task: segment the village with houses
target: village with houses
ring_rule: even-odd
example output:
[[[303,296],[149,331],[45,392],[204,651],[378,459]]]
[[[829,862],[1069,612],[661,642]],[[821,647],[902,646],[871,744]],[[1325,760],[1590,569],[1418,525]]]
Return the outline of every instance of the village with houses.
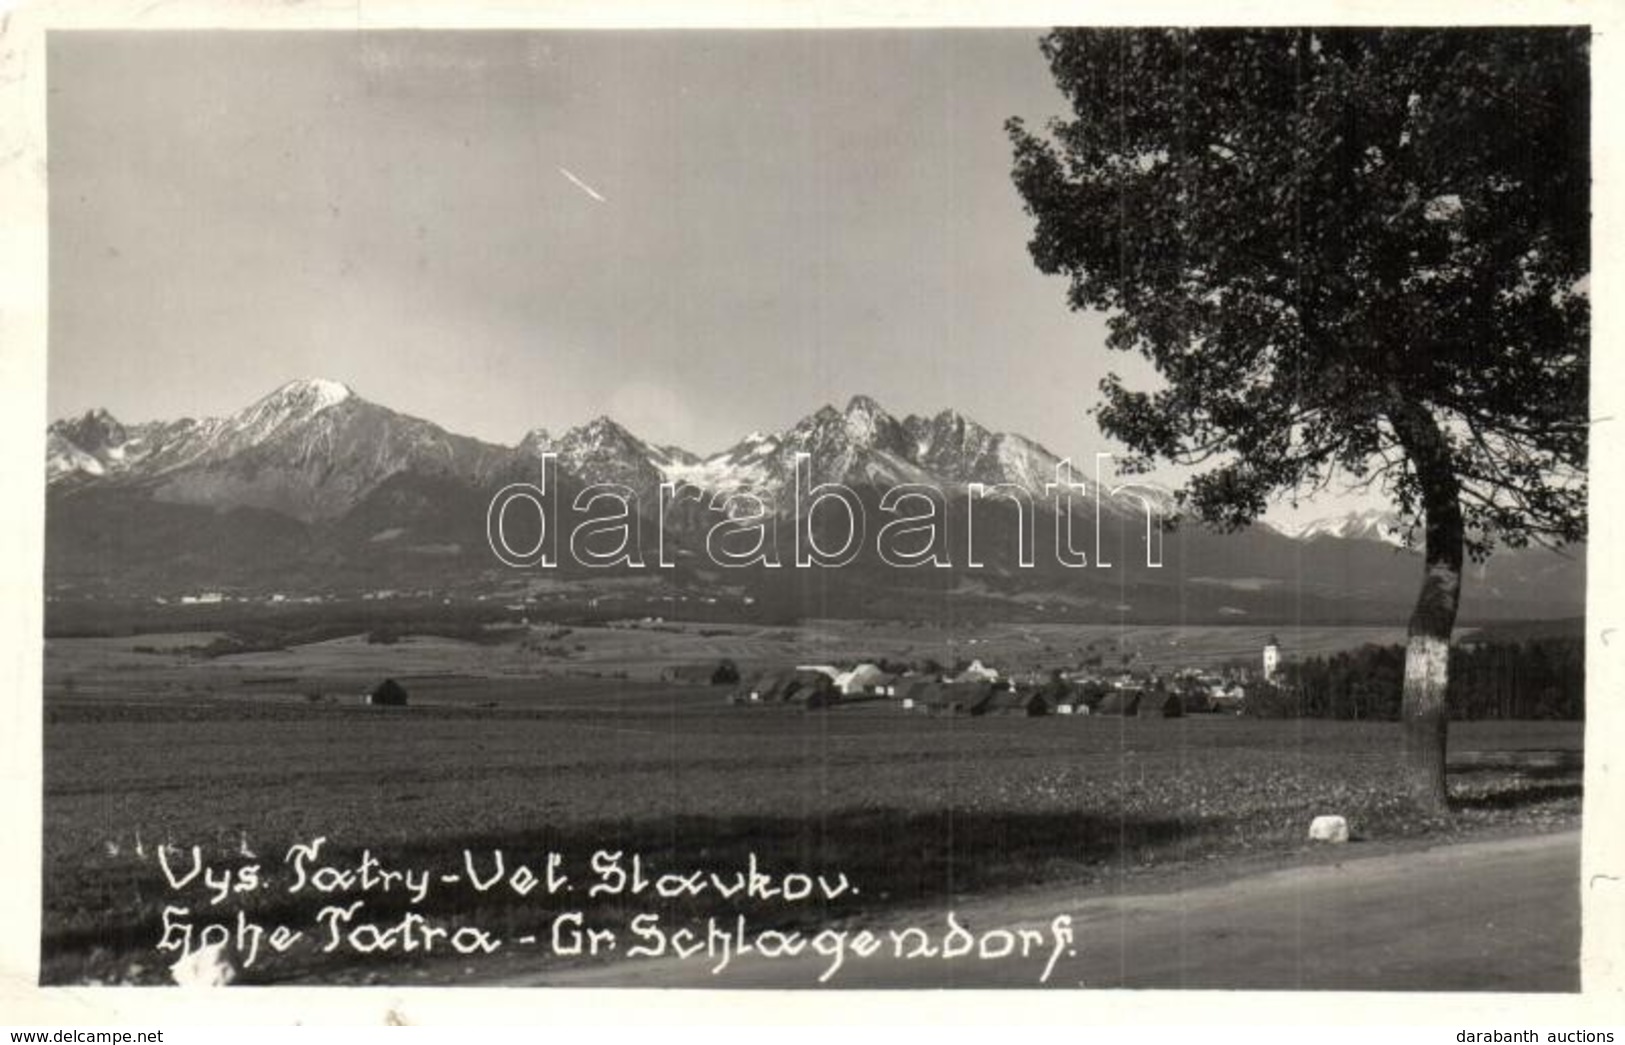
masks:
[[[939,715],[1038,717],[1052,715],[1170,718],[1193,714],[1243,714],[1249,692],[1278,683],[1282,663],[1280,641],[1272,634],[1265,643],[1257,665],[1236,661],[1217,666],[1176,668],[1130,665],[1114,672],[1095,665],[1064,669],[1007,671],[976,658],[947,669],[932,661],[900,664],[885,660],[844,664],[808,663],[743,672],[732,659],[671,665],[660,672],[661,682],[687,687],[714,687],[725,692],[729,706],[777,706],[813,711],[863,705],[886,705],[898,711]],[[364,705],[401,707],[410,703],[407,687],[390,677],[361,695]]]
[[[886,701],[901,711],[943,715],[1005,715],[1034,717],[1054,714],[1162,718],[1211,713],[1242,714],[1250,687],[1273,684],[1281,666],[1280,642],[1272,635],[1263,647],[1257,668],[1237,662],[1221,667],[1165,669],[1131,666],[1112,673],[1099,667],[1007,672],[976,658],[947,672],[934,665],[902,666],[886,663],[863,662],[849,665],[805,664],[742,675],[731,662],[674,666],[662,674],[667,682],[731,687],[726,701],[733,705],[791,705],[811,711],[864,702]]]

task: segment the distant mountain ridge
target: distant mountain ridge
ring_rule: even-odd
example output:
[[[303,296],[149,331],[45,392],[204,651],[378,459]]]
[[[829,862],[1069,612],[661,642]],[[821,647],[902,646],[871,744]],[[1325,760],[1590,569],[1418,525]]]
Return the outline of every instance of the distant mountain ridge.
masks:
[[[1276,525],[1276,529],[1288,536],[1300,540],[1312,540],[1325,538],[1374,541],[1401,547],[1406,544],[1407,529],[1398,513],[1384,509],[1366,509],[1332,517],[1322,518],[1294,526]]]
[[[1063,459],[1036,442],[1018,434],[992,431],[952,410],[897,420],[869,396],[854,396],[844,411],[826,405],[782,432],[752,435],[704,459],[682,448],[651,444],[605,415],[553,437],[546,428],[533,428],[511,449],[464,436],[364,400],[340,382],[303,378],[289,383],[228,418],[124,425],[102,409],[55,422],[48,432],[47,481],[51,484],[104,481],[152,485],[160,501],[265,507],[309,521],[339,516],[391,475],[405,471],[446,472],[479,484],[504,465],[555,454],[564,471],[585,483],[618,483],[652,499],[661,482],[688,484],[708,494],[752,493],[782,511],[791,502],[796,454],[809,454],[810,483],[837,482],[885,487],[911,483],[962,490],[971,483],[1013,485],[1044,501]],[[1172,503],[1168,491],[1150,484],[1138,484],[1159,502]],[[1093,488],[1081,461],[1073,471],[1077,481]],[[1138,501],[1112,509],[1138,512]]]
[[[554,434],[538,426],[512,446],[484,442],[368,401],[337,381],[294,380],[228,417],[125,424],[102,409],[54,422],[47,432],[47,582],[60,588],[134,593],[227,585],[242,590],[493,587],[514,581],[487,545],[486,515],[493,494],[507,483],[540,481],[544,454],[555,454],[561,504],[594,483],[629,487],[638,498],[642,545],[651,546],[662,524],[676,556],[667,582],[749,589],[812,613],[910,612],[968,597],[1034,613],[1060,607],[1158,620],[1395,619],[1415,597],[1420,565],[1392,512],[1360,512],[1286,529],[1263,524],[1227,536],[1186,524],[1159,540],[1166,561],[1148,568],[1145,502],[1169,512],[1172,494],[1153,483],[1095,501],[1094,461],[1077,461],[1072,477],[1089,491],[1072,508],[1091,568],[1064,567],[1056,561],[1062,523],[1047,492],[1063,459],[1025,435],[993,430],[954,410],[897,418],[868,396],[854,396],[842,410],[826,405],[779,432],[755,432],[709,457],[647,441],[605,416]],[[777,514],[772,542],[787,562],[793,534],[815,523],[795,514],[796,459],[807,453],[811,484],[839,481],[857,490],[873,521],[884,489],[907,483],[936,487],[956,514],[942,538],[955,549],[953,570],[899,568],[872,556],[815,578],[796,570],[720,570],[707,556],[708,533],[739,505],[713,508],[713,500],[752,494]],[[1567,558],[1531,551],[1505,551],[1470,572],[1467,599],[1494,616],[1574,616],[1584,609],[1584,548]],[[1025,492],[1037,508],[1030,535],[1038,553],[1034,568],[1015,562],[1023,517],[999,497],[977,505],[974,539],[966,500],[973,483]],[[653,516],[664,482],[699,496],[661,523]],[[981,542],[977,568],[962,568],[968,541]]]
[[[404,471],[445,472],[479,482],[497,470],[510,452],[366,401],[338,381],[294,380],[229,417],[124,427],[103,410],[51,425],[47,482],[97,481],[144,486],[160,501],[221,507],[259,507],[308,521],[340,516],[391,475]],[[89,447],[75,441],[75,436],[91,439]]]

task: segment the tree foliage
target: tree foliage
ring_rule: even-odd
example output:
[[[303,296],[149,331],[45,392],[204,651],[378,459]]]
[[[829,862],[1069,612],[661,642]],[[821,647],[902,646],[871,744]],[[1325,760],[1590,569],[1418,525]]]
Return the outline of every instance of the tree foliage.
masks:
[[[1224,529],[1247,524],[1282,490],[1300,496],[1340,479],[1381,485],[1413,524],[1434,505],[1461,504],[1467,550],[1479,558],[1498,544],[1578,542],[1585,534],[1589,318],[1589,40],[1583,28],[1437,29],[1056,30],[1040,46],[1073,113],[1037,134],[1012,119],[1015,182],[1036,225],[1030,251],[1041,271],[1068,277],[1070,306],[1109,313],[1109,347],[1143,354],[1165,379],[1161,389],[1129,389],[1114,375],[1103,381],[1099,423],[1136,453],[1128,466],[1145,471],[1157,459],[1201,467],[1184,492],[1197,516]]]
[[[1583,636],[1473,642],[1451,651],[1452,718],[1457,721],[1496,719],[1583,719],[1585,699],[1585,648]],[[1310,657],[1283,665],[1279,684],[1253,687],[1245,705],[1247,715],[1269,718],[1325,718],[1347,720],[1391,720],[1400,713],[1406,652],[1402,646],[1368,645],[1355,650]]]

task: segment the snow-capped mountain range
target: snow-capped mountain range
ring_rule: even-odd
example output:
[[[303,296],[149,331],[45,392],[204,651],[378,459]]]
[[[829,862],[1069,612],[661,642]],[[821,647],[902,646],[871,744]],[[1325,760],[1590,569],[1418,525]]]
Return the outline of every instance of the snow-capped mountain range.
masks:
[[[753,494],[778,511],[792,504],[797,454],[808,454],[811,481],[886,487],[912,482],[960,493],[971,483],[1015,485],[1043,503],[1062,463],[1060,457],[1024,435],[992,431],[953,410],[897,419],[868,396],[855,396],[842,411],[827,405],[782,432],[751,434],[725,450],[703,458],[685,449],[648,443],[605,416],[553,436],[544,427],[531,430],[513,448],[484,443],[366,401],[338,381],[294,380],[230,417],[124,425],[102,409],[52,424],[48,432],[47,479],[53,487],[106,482],[149,485],[158,499],[172,502],[271,508],[307,521],[338,516],[389,476],[406,471],[448,474],[482,484],[504,467],[554,453],[565,473],[584,483],[616,483],[652,499],[661,483],[687,484],[707,494]],[[1164,502],[1172,501],[1166,489],[1137,483],[1138,490]],[[1072,476],[1092,492],[1094,486],[1080,461]],[[1110,511],[1141,511],[1136,502],[1112,505]]]
[[[408,470],[451,472],[478,481],[493,473],[509,452],[363,400],[340,382],[297,379],[229,417],[123,425],[103,409],[51,425],[48,433],[47,480],[53,485],[96,481],[150,486],[156,498],[167,502],[267,508],[304,520],[336,517],[391,475]]]
[[[1323,518],[1296,525],[1274,524],[1274,528],[1286,536],[1305,541],[1323,538],[1375,541],[1399,547],[1406,546],[1407,528],[1398,513],[1383,509],[1367,509],[1348,512],[1344,515]]]
[[[1058,566],[1063,516],[1040,509],[1032,523],[1033,568],[1017,563],[1022,519],[1010,504],[994,498],[969,526],[968,486],[1011,484],[1045,507],[1062,458],[1032,439],[987,427],[953,410],[899,418],[865,395],[814,412],[779,432],[756,432],[709,456],[644,440],[606,416],[555,434],[537,427],[509,446],[481,441],[368,401],[338,382],[300,379],[225,417],[125,424],[102,409],[50,424],[46,452],[46,577],[53,590],[123,596],[196,590],[357,592],[388,588],[495,590],[523,580],[502,569],[490,549],[486,515],[494,493],[509,483],[539,481],[544,454],[555,454],[561,494],[600,482],[627,486],[637,495],[641,546],[653,546],[652,525],[662,525],[675,557],[667,582],[711,588],[743,585],[777,612],[871,616],[959,613],[966,599],[993,615],[1052,614],[1061,605],[1082,616],[1132,613],[1145,620],[1396,619],[1415,599],[1420,557],[1399,547],[1404,533],[1390,512],[1358,512],[1289,528],[1263,524],[1229,535],[1185,525],[1158,542],[1163,558],[1151,567],[1143,500],[1169,501],[1169,492],[1136,478],[1134,492],[1095,499],[1094,461],[1078,460],[1071,478],[1086,487],[1065,530],[1075,552],[1087,548],[1090,570]],[[755,507],[716,496],[752,493],[777,517],[772,541],[783,557],[813,520],[795,513],[797,454],[808,454],[811,484],[840,481],[867,497],[907,482],[935,487],[949,503],[941,536],[952,569],[899,569],[868,551],[848,568],[811,575],[798,570],[718,571],[707,543],[723,512],[753,515]],[[1564,557],[1513,548],[1474,568],[1468,594],[1487,615],[1537,617],[1580,613],[1585,589],[1584,548]],[[664,482],[700,491],[667,517],[655,514]]]

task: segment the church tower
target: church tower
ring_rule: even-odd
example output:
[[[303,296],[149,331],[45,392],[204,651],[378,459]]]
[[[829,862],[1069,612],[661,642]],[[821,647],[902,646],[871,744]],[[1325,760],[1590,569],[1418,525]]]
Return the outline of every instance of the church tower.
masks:
[[[1272,634],[1267,640],[1263,650],[1263,679],[1267,682],[1274,681],[1280,662],[1280,650],[1278,638]]]

